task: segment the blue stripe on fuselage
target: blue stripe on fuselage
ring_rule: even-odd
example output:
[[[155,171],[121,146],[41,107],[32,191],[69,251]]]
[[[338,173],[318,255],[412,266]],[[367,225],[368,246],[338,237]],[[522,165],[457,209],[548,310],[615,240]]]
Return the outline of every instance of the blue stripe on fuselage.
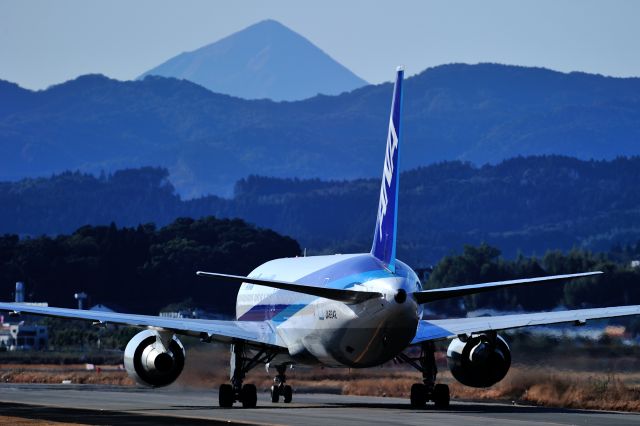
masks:
[[[350,258],[313,272],[294,282],[322,287],[346,289],[351,287],[374,279],[396,277],[401,275],[393,274],[386,269],[378,259],[369,254]],[[295,304],[278,304],[277,302],[283,290],[279,290],[268,296],[237,319],[243,321],[262,320],[269,319],[278,324],[283,322],[313,302],[317,297],[302,294]]]
[[[286,320],[300,310],[307,306],[306,304],[280,304],[276,305],[260,304],[255,306],[250,310],[241,316],[240,320],[245,321],[256,321],[271,320],[276,317],[282,317]]]

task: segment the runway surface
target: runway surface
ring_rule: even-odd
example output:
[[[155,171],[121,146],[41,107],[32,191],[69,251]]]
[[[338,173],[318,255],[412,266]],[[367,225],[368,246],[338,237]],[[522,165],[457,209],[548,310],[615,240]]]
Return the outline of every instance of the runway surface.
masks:
[[[217,392],[177,388],[159,389],[143,389],[95,385],[66,385],[0,384],[0,414],[31,419],[91,424],[183,424],[188,425],[211,424],[271,424],[331,426],[365,424],[388,424],[453,426],[470,424],[498,426],[507,425],[597,425],[606,426],[640,424],[640,415],[622,413],[556,409],[516,405],[452,401],[451,409],[444,411],[431,408],[419,410],[410,408],[407,399],[345,396],[322,394],[295,394],[292,404],[272,404],[267,393],[259,394],[258,407],[254,409],[222,409],[217,406]]]

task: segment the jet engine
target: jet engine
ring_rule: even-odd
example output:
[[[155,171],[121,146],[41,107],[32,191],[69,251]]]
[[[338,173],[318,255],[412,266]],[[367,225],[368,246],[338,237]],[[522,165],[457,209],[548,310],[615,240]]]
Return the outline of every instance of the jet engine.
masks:
[[[162,338],[159,332],[152,330],[145,330],[135,335],[126,346],[124,356],[124,363],[127,373],[139,384],[152,387],[160,387],[169,385],[176,380],[183,370],[185,359],[185,351],[182,344],[174,334],[168,341]]]
[[[509,370],[511,362],[510,350],[505,340],[496,334],[477,334],[465,339],[456,338],[450,344],[447,351],[447,361],[449,369],[456,380],[467,386],[479,388],[489,387],[503,379]]]

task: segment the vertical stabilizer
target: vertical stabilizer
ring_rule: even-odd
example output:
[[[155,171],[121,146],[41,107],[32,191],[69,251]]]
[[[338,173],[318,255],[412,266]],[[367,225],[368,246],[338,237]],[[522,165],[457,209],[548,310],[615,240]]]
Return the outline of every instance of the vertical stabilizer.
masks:
[[[401,131],[400,126],[402,95],[402,86],[404,70],[398,66],[392,101],[385,157],[376,225],[371,253],[385,264],[391,271],[395,271],[398,199],[399,185],[399,172],[398,168],[399,158],[399,143]]]

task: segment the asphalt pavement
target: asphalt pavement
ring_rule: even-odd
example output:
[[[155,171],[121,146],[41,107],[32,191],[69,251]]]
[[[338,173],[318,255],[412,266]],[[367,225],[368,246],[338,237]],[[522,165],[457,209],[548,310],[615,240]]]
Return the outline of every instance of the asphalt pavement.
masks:
[[[155,425],[168,424],[192,425],[209,424],[268,424],[336,426],[343,425],[379,424],[456,426],[463,425],[519,426],[532,425],[596,425],[607,426],[640,424],[640,414],[547,408],[513,404],[466,402],[453,400],[448,410],[424,409],[412,409],[406,399],[392,398],[348,396],[324,394],[295,394],[292,404],[271,403],[267,392],[258,395],[258,406],[253,409],[244,409],[238,406],[228,409],[217,407],[217,390],[186,389],[175,386],[162,389],[150,389],[96,385],[0,384],[0,414],[31,419],[102,425],[109,424]]]

